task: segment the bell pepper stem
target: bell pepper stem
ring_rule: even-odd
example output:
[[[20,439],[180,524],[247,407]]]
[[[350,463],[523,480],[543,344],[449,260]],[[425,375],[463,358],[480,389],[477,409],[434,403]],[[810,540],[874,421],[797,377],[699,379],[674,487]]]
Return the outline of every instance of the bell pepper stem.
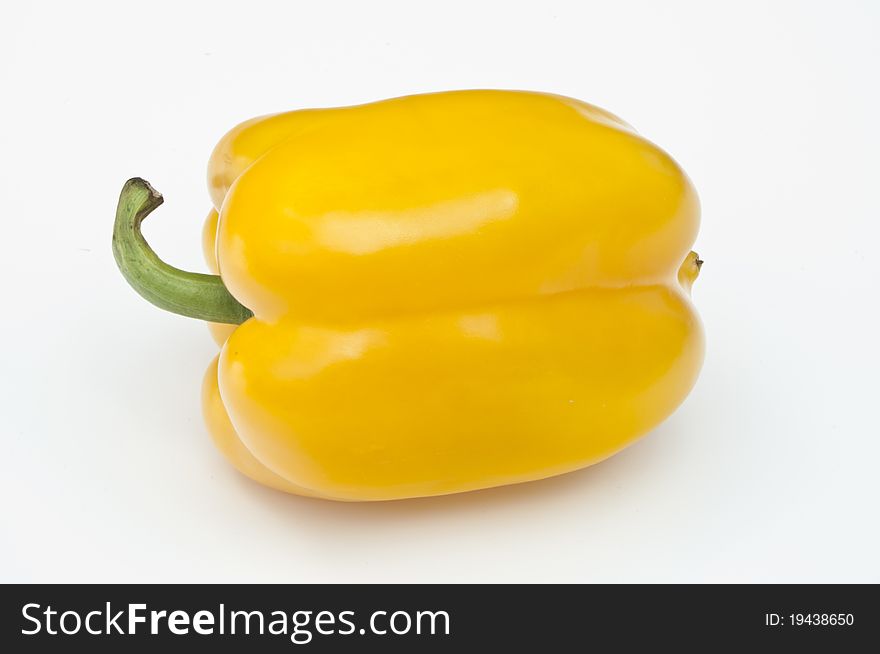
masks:
[[[141,232],[141,223],[157,207],[163,203],[163,197],[146,181],[140,178],[132,178],[125,183],[121,192],[115,219],[112,242],[113,253],[119,269],[132,288],[148,301],[160,308],[181,315],[212,322],[240,324],[252,316],[252,312],[237,301],[226,288],[220,276],[183,271],[162,261],[149,245]]]

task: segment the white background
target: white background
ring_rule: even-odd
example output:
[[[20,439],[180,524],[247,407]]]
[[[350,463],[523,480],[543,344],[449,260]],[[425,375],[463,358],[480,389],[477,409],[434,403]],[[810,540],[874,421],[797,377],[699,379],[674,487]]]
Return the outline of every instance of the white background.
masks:
[[[0,10],[0,280],[3,314],[0,324],[0,581],[604,581],[880,581],[878,374],[878,239],[880,4],[873,2],[440,2],[175,2],[5,2]],[[672,154],[688,172],[702,195],[703,224],[696,248],[707,262],[694,291],[708,334],[708,356],[698,385],[679,411],[654,433],[604,464],[554,480],[445,498],[362,505],[308,500],[264,489],[237,474],[212,448],[198,407],[201,377],[216,349],[202,324],[153,309],[126,286],[111,260],[110,231],[119,189],[128,176],[144,176],[167,198],[145,229],[158,253],[180,267],[203,270],[199,232],[209,205],[203,171],[211,148],[227,128],[251,116],[295,108],[356,103],[420,91],[476,87],[541,89],[591,101],[620,115]]]

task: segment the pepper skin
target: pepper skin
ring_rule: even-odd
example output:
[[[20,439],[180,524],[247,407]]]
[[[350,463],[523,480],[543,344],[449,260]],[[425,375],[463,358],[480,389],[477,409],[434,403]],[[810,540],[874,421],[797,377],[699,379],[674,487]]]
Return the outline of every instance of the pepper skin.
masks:
[[[203,254],[207,265],[210,271],[214,274],[219,274],[219,269],[216,256],[216,235],[219,215],[216,209],[211,210],[205,220],[203,227],[202,238]],[[212,337],[218,346],[222,346],[235,329],[237,325],[225,323],[207,322],[208,329]]]
[[[504,91],[463,91],[403,97],[361,106],[292,112],[251,120],[233,129],[219,143],[209,162],[209,189],[217,212],[209,215],[204,235],[205,254],[232,296],[255,314],[239,326],[213,327],[223,350],[204,376],[203,410],[215,443],[239,470],[263,484],[292,493],[339,500],[385,500],[459,492],[543,478],[591,465],[619,451],[669,416],[695,384],[704,352],[702,328],[688,295],[701,263],[690,249],[698,231],[699,204],[690,180],[670,157],[615,116],[577,100],[548,94]]]

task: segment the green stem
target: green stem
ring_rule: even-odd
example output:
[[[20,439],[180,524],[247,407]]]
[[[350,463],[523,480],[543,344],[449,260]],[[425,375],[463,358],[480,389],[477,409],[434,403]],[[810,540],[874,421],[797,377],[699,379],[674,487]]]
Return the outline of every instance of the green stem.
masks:
[[[120,195],[114,226],[112,244],[115,259],[120,270],[127,281],[142,297],[162,309],[186,316],[212,322],[240,324],[252,316],[252,312],[241,304],[229,293],[220,276],[183,271],[163,262],[147,243],[141,232],[141,223],[157,207],[163,202],[163,197],[147,182],[140,178],[132,178],[126,182]]]

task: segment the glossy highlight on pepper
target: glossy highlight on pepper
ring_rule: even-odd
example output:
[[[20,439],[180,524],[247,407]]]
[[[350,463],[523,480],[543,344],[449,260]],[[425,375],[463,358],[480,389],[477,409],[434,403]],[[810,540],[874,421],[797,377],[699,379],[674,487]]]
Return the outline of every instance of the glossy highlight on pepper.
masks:
[[[210,158],[208,177],[213,205],[204,228],[205,256],[223,291],[212,285],[204,302],[187,295],[187,311],[180,311],[178,297],[192,280],[158,266],[147,276],[118,243],[135,242],[146,210],[133,195],[143,180],[132,180],[120,200],[113,249],[127,278],[146,298],[165,308],[213,321],[212,332],[223,348],[205,376],[202,407],[216,445],[239,470],[261,483],[292,493],[338,500],[384,500],[451,493],[543,478],[593,464],[619,451],[662,421],[680,404],[696,380],[704,351],[702,327],[688,295],[701,263],[691,249],[699,224],[699,204],[691,183],[675,161],[615,116],[578,100],[538,92],[462,91],[403,97],[359,106],[283,113],[247,121],[225,135]]]

